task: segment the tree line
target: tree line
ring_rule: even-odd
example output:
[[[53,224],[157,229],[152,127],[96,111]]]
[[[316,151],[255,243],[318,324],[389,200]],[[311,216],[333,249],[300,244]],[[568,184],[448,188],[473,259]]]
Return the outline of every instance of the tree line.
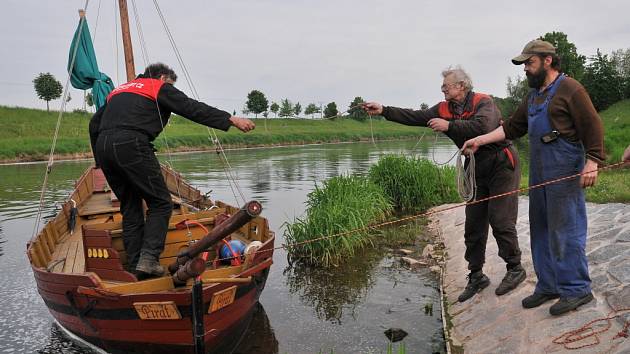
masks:
[[[597,111],[605,110],[613,104],[624,99],[630,98],[630,48],[616,50],[609,54],[604,54],[598,49],[594,55],[588,56],[579,53],[575,44],[569,41],[567,35],[562,32],[549,32],[538,38],[549,42],[555,46],[560,62],[562,72],[575,79],[583,85],[589,94],[594,106]],[[509,77],[506,84],[507,94],[505,98],[493,97],[505,117],[511,116],[523,99],[528,93],[530,89],[524,76],[513,78]]]
[[[604,54],[598,49],[596,53],[588,57],[579,53],[574,43],[570,42],[566,34],[562,32],[549,32],[538,38],[552,43],[556,48],[561,61],[561,68],[564,73],[582,83],[589,94],[596,109],[600,111],[621,100],[630,98],[630,48],[616,50],[609,54]],[[261,90],[253,90],[248,93],[246,102],[242,110],[243,115],[255,114],[256,119],[260,114],[267,119],[272,112],[275,117],[285,118],[298,117],[303,113],[308,116],[328,119],[343,116],[362,121],[368,119],[368,115],[358,106],[365,101],[359,96],[355,97],[346,110],[341,112],[334,101],[325,105],[310,103],[303,107],[300,102],[293,102],[287,98],[282,99],[278,102],[270,102]],[[495,96],[494,99],[505,117],[509,117],[515,110],[530,90],[525,76],[519,76],[515,78],[508,77],[506,85],[507,94],[505,98]],[[46,102],[48,111],[50,101],[61,97],[63,86],[51,73],[40,73],[33,81],[35,90],[38,97]],[[91,107],[93,105],[91,92],[84,96],[84,107],[82,111],[86,111],[85,104]],[[422,103],[419,109],[425,109],[429,107],[426,103]]]
[[[302,112],[302,104],[299,102],[293,102],[287,98],[281,99],[280,103],[274,102],[270,103],[265,94],[259,90],[252,90],[247,96],[246,102],[242,112],[245,115],[254,114],[257,119],[259,114],[268,119],[269,113],[273,113],[275,117],[285,118],[294,117],[298,117]],[[320,104],[310,103],[304,108],[303,113],[314,118],[316,114],[320,114],[319,118],[328,119],[338,117],[346,113],[348,117],[354,119],[362,121],[368,117],[364,110],[360,108],[360,104],[365,102],[362,98],[357,96],[349,105],[345,112],[340,112],[335,101],[329,102],[324,106]]]

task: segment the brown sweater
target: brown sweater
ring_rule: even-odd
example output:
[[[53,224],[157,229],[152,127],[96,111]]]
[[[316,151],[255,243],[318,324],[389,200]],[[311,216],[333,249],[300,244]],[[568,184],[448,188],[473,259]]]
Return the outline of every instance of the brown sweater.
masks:
[[[549,112],[550,122],[553,128],[559,131],[562,137],[571,142],[582,142],[588,158],[600,164],[606,159],[603,140],[603,126],[601,120],[592,103],[588,94],[582,85],[571,77],[566,77],[561,83],[549,104]],[[507,139],[515,139],[526,134],[528,130],[528,97],[525,97],[511,118],[504,122],[503,127]],[[547,93],[546,93],[534,101],[538,104],[545,100]]]

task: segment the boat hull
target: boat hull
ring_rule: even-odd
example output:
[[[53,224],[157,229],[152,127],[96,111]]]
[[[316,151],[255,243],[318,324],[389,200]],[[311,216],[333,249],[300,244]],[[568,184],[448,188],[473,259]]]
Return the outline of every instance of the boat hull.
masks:
[[[87,342],[110,353],[194,353],[191,312],[191,292],[185,291],[126,295],[114,298],[87,296],[76,291],[78,284],[85,284],[89,279],[89,275],[68,275],[60,279],[57,273],[55,289],[50,288],[51,283],[46,281],[46,273],[34,268],[39,291],[51,314],[63,328]],[[233,303],[217,311],[209,313],[212,298],[215,293],[235,285],[232,284],[216,284],[203,286],[204,325],[205,331],[204,340],[207,353],[215,353],[228,352],[235,347],[249,323],[261,292],[264,288],[269,268],[265,268],[253,276],[251,283],[238,285]],[[133,304],[140,302],[174,301],[181,315],[181,319],[171,320],[141,320]]]

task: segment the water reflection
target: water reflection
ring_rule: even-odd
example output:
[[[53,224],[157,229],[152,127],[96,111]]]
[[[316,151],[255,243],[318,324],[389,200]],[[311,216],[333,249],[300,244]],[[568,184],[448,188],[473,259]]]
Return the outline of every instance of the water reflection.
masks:
[[[56,354],[60,353],[69,354],[88,354],[95,353],[91,350],[80,346],[65,336],[63,332],[57,325],[53,323],[50,330],[49,340],[47,344],[42,348],[37,350],[37,353],[42,354]]]
[[[0,257],[4,255],[3,246],[3,244],[7,241],[5,240],[4,239],[4,235],[2,226],[0,223]]]
[[[341,325],[344,311],[349,311],[351,317],[355,319],[354,312],[357,305],[361,303],[374,283],[373,273],[375,268],[383,257],[380,249],[365,248],[341,266],[337,267],[317,267],[296,263],[287,267],[282,274],[286,277],[286,283],[291,294],[296,294],[305,305],[312,308],[318,318],[324,320]]]
[[[237,347],[232,354],[277,354],[279,351],[279,344],[264,308],[259,302],[256,306],[252,320],[245,334]]]

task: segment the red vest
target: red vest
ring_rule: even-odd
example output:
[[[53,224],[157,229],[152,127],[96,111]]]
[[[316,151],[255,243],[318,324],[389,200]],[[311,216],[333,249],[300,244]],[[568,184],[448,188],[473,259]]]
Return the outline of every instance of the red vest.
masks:
[[[477,111],[477,107],[480,101],[485,98],[490,98],[490,96],[485,94],[479,93],[474,93],[472,99],[472,111],[465,111],[460,115],[455,115],[450,111],[448,102],[446,101],[440,102],[438,108],[439,117],[447,120],[452,119],[467,119],[474,115]]]
[[[143,96],[152,100],[156,102],[158,93],[161,87],[165,83],[162,81],[157,79],[147,78],[138,78],[132,81],[121,85],[111,91],[107,97],[107,103],[114,96],[121,93],[131,93]]]

